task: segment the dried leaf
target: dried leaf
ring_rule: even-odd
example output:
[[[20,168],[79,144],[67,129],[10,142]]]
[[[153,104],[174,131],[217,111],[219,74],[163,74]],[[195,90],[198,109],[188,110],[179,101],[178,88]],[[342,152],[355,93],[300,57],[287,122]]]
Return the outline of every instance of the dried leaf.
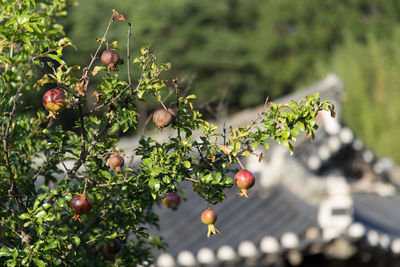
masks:
[[[260,153],[259,156],[259,162],[260,164],[263,160],[263,153]]]
[[[83,95],[84,95],[84,92],[86,88],[85,87],[85,80],[83,79],[81,79],[80,82],[77,83],[77,88],[78,94]]]
[[[336,118],[336,111],[334,109],[330,109],[330,113],[332,118]]]
[[[232,149],[227,146],[225,146],[217,145],[218,148],[222,150],[225,154],[229,155],[232,151]]]
[[[120,14],[117,16],[117,19],[120,21],[126,21],[126,19],[124,15]]]

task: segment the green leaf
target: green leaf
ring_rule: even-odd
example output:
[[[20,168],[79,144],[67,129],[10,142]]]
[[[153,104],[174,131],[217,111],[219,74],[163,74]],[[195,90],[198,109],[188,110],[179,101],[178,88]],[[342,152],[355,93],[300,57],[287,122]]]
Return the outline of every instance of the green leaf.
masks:
[[[108,179],[111,179],[112,177],[111,173],[110,172],[105,170],[101,170],[100,172],[102,176]]]
[[[73,236],[72,238],[75,245],[78,246],[79,245],[81,241],[79,237],[77,236]]]
[[[251,152],[248,150],[244,151],[241,155],[242,156],[247,157],[251,155]]]
[[[33,260],[36,264],[36,265],[40,267],[44,267],[48,265],[43,261],[37,258],[34,258]]]
[[[253,142],[252,144],[251,142],[251,147],[253,150],[257,150],[256,149],[259,145],[261,143],[257,142]]]
[[[290,130],[290,134],[294,136],[297,136],[301,133],[300,132],[299,128],[295,127]]]
[[[61,64],[66,64],[65,61],[60,58],[56,55],[52,54],[47,54],[46,57],[48,57],[56,61],[60,64],[63,65]]]
[[[158,191],[160,188],[160,183],[156,178],[152,177],[149,180],[149,186],[153,192],[158,192]]]
[[[24,213],[20,215],[19,218],[23,220],[30,219],[30,215],[28,213]]]
[[[224,184],[229,185],[227,184],[232,184],[233,180],[231,177],[226,177],[223,181]]]
[[[288,139],[290,135],[290,132],[289,131],[285,131],[281,133],[283,134],[281,135],[283,139]]]
[[[36,218],[41,219],[45,216],[46,216],[47,212],[46,214],[46,211],[42,210],[40,211],[36,214]]]
[[[186,168],[190,168],[191,167],[191,163],[188,161],[184,161],[183,164],[185,167]]]
[[[10,250],[8,247],[4,246],[0,249],[0,257],[4,257],[9,256],[11,255]]]
[[[145,55],[148,51],[148,47],[146,46],[142,46],[144,47],[141,47],[140,51],[142,55]]]
[[[144,165],[147,167],[151,168],[153,165],[153,160],[151,158],[147,158],[143,160],[142,163]]]
[[[267,142],[263,142],[263,145],[266,151],[267,150],[268,152],[269,147],[269,143]]]
[[[192,94],[190,95],[189,95],[184,99],[188,100],[191,99],[195,99],[196,97],[196,95]]]
[[[297,123],[296,121],[295,127],[296,127],[302,131],[305,131],[305,126],[303,122],[299,121]]]

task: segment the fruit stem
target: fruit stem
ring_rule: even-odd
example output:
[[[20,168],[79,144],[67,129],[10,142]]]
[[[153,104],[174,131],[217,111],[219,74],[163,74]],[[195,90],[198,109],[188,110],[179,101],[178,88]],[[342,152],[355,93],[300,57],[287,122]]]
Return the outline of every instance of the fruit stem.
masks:
[[[87,184],[87,178],[85,178],[85,180],[84,189],[82,194],[85,196],[86,192]]]
[[[240,157],[235,156],[235,157],[237,160],[242,169],[242,170],[246,170],[242,163],[241,162],[239,158]]]
[[[167,107],[165,105],[161,99],[160,98],[160,103],[166,111],[168,111]]]

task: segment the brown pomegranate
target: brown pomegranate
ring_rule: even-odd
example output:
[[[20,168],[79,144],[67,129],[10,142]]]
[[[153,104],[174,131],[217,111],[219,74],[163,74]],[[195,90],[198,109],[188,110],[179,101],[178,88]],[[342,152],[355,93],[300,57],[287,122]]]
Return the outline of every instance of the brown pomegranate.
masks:
[[[248,189],[255,185],[255,179],[252,173],[246,170],[242,170],[238,172],[237,172],[235,176],[235,182],[237,186],[237,187],[241,189],[241,193],[239,193],[240,198],[241,197],[243,196],[248,197]]]
[[[112,71],[116,70],[118,64],[123,64],[123,60],[120,57],[117,51],[110,49],[106,49],[102,54],[100,59],[103,65],[110,71],[112,70]]]
[[[71,200],[70,201],[70,206],[72,210],[74,213],[73,219],[75,220],[79,220],[80,222],[80,215],[85,214],[89,212],[92,206],[92,202],[89,197],[83,194],[80,194],[73,196]]]
[[[201,219],[204,224],[208,225],[208,230],[207,235],[208,239],[212,234],[220,234],[220,233],[215,227],[215,225],[214,225],[217,220],[217,216],[215,212],[212,210],[208,208],[209,209],[204,210],[201,216]]]
[[[55,88],[48,90],[43,96],[42,101],[44,108],[50,112],[49,117],[54,117],[65,109],[67,103],[66,102],[66,97],[63,91],[57,88]]]
[[[117,173],[121,173],[121,168],[124,164],[124,158],[117,153],[111,155],[108,160],[107,162],[109,166],[117,171]]]
[[[154,114],[153,117],[153,121],[157,126],[161,131],[164,127],[168,127],[171,123],[174,123],[176,118],[176,114],[174,110],[169,108],[168,110],[162,109],[157,110]]]
[[[171,193],[167,193],[163,199],[162,202],[164,206],[173,210],[176,210],[180,204],[181,200],[179,193],[175,192],[169,192]]]

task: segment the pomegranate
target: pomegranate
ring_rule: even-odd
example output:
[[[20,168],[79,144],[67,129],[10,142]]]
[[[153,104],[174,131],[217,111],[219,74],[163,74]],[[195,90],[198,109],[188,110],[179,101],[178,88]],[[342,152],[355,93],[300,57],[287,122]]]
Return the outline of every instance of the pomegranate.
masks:
[[[54,117],[65,109],[67,103],[66,102],[66,97],[63,91],[57,88],[53,88],[53,89],[48,90],[43,96],[42,102],[45,109],[49,111],[49,117]]]
[[[180,197],[179,193],[175,192],[169,192],[171,193],[167,193],[163,199],[162,202],[164,206],[173,210],[176,210],[178,207],[181,201],[181,197]]]
[[[154,114],[153,117],[153,121],[158,127],[161,131],[164,127],[168,127],[171,123],[174,123],[176,118],[176,114],[174,110],[169,108],[168,110],[162,109],[157,110]]]
[[[208,225],[208,229],[207,236],[209,238],[211,234],[220,234],[220,233],[215,227],[215,225],[214,225],[217,220],[217,216],[215,212],[212,210],[208,208],[209,209],[204,210],[201,216],[201,219],[204,224]]]
[[[241,197],[243,196],[248,197],[248,189],[252,187],[255,183],[255,179],[252,173],[246,170],[242,170],[238,172],[237,172],[235,176],[235,182],[237,186],[237,187],[241,189],[241,193],[239,193],[240,198]]]
[[[111,155],[108,160],[107,162],[109,166],[117,171],[117,173],[121,173],[121,168],[124,164],[124,158],[117,153]]]
[[[112,70],[116,70],[118,64],[123,64],[123,60],[121,59],[117,51],[110,49],[106,49],[102,54],[100,59],[102,63],[109,71]]]
[[[83,194],[80,194],[73,196],[71,200],[70,201],[70,206],[72,210],[74,213],[73,219],[75,220],[79,220],[80,222],[80,215],[85,214],[89,212],[92,206],[92,202],[89,197]]]

